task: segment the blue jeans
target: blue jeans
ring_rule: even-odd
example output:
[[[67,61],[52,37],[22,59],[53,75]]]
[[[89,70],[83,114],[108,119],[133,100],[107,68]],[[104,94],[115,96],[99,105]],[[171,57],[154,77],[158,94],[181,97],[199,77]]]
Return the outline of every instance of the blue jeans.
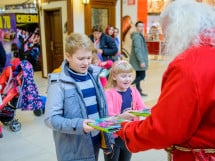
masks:
[[[130,153],[126,147],[126,146],[123,140],[119,137],[115,139],[115,143],[113,151],[114,152],[108,155],[103,154],[105,155],[104,156],[105,161],[130,161],[131,159],[132,154]]]

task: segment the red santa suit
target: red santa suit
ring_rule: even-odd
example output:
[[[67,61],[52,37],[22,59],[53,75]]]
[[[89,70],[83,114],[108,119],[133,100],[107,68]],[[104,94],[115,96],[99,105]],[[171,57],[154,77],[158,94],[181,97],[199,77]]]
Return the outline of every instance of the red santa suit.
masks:
[[[210,39],[206,38],[201,38],[204,40],[204,44],[202,44],[197,47],[192,46],[183,53],[179,55],[171,62],[163,76],[160,96],[157,103],[153,107],[151,116],[141,121],[131,122],[122,124],[122,128],[118,133],[125,141],[128,148],[131,152],[137,152],[152,149],[162,149],[170,146],[175,145],[192,149],[198,149],[196,148],[204,149],[208,148],[215,149],[215,47],[210,44]],[[194,161],[195,159],[192,152],[186,152],[179,150],[173,150],[173,161]],[[215,153],[210,154],[215,157]]]

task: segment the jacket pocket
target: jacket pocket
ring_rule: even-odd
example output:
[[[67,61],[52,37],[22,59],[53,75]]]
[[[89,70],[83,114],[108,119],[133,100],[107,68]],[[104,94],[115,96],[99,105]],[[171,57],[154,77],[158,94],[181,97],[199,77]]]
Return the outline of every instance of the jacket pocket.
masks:
[[[80,135],[66,134],[55,131],[54,133],[55,139],[56,149],[57,155],[59,160],[63,161],[80,160],[90,160],[90,159],[90,158],[94,158],[94,152],[92,143],[90,135]],[[94,160],[95,159],[91,159],[92,160]]]
[[[69,118],[81,117],[81,110],[79,101],[79,97],[77,93],[73,90],[67,90],[65,91],[64,106],[64,117]]]

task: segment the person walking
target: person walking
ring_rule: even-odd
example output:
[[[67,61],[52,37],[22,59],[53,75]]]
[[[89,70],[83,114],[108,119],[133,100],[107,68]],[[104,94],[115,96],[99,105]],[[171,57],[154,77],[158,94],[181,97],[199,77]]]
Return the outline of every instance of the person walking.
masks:
[[[135,25],[136,29],[136,32],[134,32],[131,34],[132,42],[131,52],[129,61],[135,70],[136,71],[136,75],[135,79],[132,84],[135,84],[137,88],[141,95],[142,96],[147,96],[147,94],[143,93],[142,90],[141,85],[141,81],[144,80],[146,73],[147,68],[148,70],[148,52],[145,40],[143,34],[144,27],[144,23],[141,21],[137,21]]]

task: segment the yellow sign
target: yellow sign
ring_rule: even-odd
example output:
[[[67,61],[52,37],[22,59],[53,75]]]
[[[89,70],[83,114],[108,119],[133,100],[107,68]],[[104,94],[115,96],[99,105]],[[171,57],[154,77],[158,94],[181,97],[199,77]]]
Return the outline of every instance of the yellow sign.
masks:
[[[34,15],[22,14],[16,14],[16,23],[38,23],[38,15]]]
[[[4,16],[0,16],[0,29],[10,29],[11,28],[11,24],[10,17],[9,15],[2,15]]]

